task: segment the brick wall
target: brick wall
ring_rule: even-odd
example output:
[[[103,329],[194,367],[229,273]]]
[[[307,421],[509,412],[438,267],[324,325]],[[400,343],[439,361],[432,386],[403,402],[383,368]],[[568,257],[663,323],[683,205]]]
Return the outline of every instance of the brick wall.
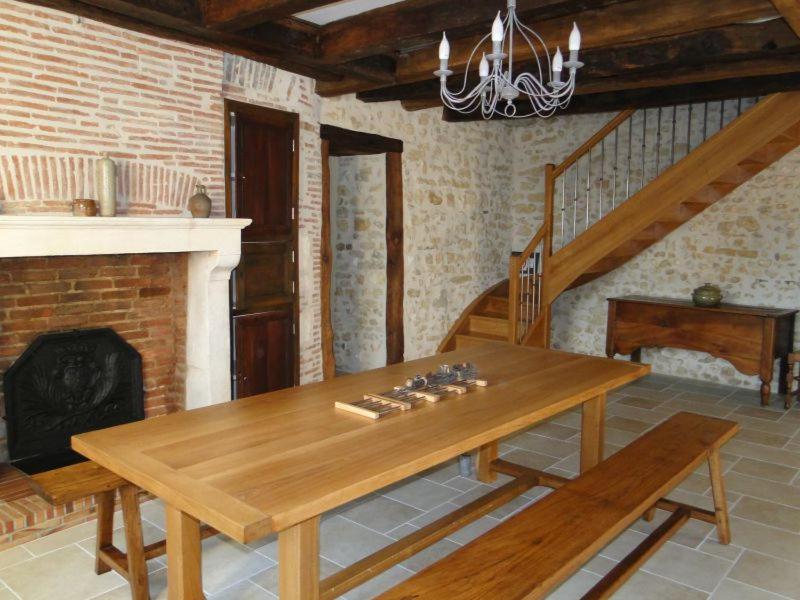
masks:
[[[0,379],[11,364],[40,333],[83,328],[111,327],[142,355],[146,416],[165,414],[182,407],[184,402],[187,261],[186,254],[149,254],[145,255],[111,255],[103,256],[0,259]],[[0,447],[5,453],[5,444],[0,441]]]
[[[54,11],[8,0],[0,0],[0,213],[67,212],[74,198],[94,198],[93,163],[106,152],[120,165],[120,212],[134,214],[182,214],[197,181],[207,184],[216,214],[224,214],[223,149],[223,126],[220,90],[222,52],[163,40]]]

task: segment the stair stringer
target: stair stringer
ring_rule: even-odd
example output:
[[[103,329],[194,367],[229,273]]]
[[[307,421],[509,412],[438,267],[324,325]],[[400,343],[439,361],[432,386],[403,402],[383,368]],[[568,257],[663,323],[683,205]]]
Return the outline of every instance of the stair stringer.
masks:
[[[543,305],[548,306],[594,265],[649,228],[663,222],[675,223],[675,215],[681,211],[682,204],[691,202],[694,197],[705,197],[701,210],[684,211],[683,223],[749,179],[761,170],[800,144],[796,130],[800,121],[800,92],[787,92],[772,95],[761,101],[662,173],[633,196],[550,257],[543,278]],[[728,181],[735,175],[734,185],[724,194],[717,194],[709,199],[705,189],[722,180]],[[754,168],[749,160],[753,154],[766,155],[771,162],[763,164],[762,168]],[[677,225],[651,241],[645,248],[662,238],[677,227]],[[780,151],[763,152],[770,143]],[[612,267],[617,268],[631,257]],[[748,169],[743,171],[742,163],[747,164]],[[611,270],[597,273],[597,277]]]

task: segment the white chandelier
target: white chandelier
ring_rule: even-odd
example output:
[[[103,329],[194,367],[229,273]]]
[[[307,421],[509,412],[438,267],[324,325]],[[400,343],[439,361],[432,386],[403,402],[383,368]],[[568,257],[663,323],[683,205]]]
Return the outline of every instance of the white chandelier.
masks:
[[[506,17],[502,19],[499,11],[492,27],[491,33],[486,35],[473,50],[466,65],[463,87],[454,93],[447,88],[447,78],[454,73],[448,69],[450,45],[444,32],[439,48],[440,69],[433,74],[440,78],[440,95],[445,106],[461,113],[470,113],[480,108],[484,119],[489,119],[496,115],[512,118],[524,118],[534,116],[547,117],[552,115],[556,110],[567,106],[574,92],[577,70],[584,65],[578,59],[581,37],[575,23],[569,37],[569,60],[565,62],[559,47],[551,60],[547,46],[537,33],[520,22],[516,14],[516,0],[508,0]],[[525,40],[530,48],[535,67],[531,72],[523,72],[515,76],[513,72],[515,32]],[[492,50],[489,55],[483,54],[479,64],[479,82],[471,90],[467,91],[470,67],[480,48],[491,37]],[[519,114],[515,100],[521,97],[530,101],[530,113],[524,103],[526,111]],[[565,68],[569,71],[568,81],[562,81],[562,73]],[[538,43],[543,59],[537,50]],[[545,74],[549,80],[545,83]]]

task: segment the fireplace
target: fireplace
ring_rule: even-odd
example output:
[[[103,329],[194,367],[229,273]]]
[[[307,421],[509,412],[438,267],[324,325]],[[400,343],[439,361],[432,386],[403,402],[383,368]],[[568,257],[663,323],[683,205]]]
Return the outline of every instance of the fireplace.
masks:
[[[31,474],[79,462],[83,459],[69,447],[71,435],[144,419],[144,394],[142,380],[142,360],[140,354],[110,328],[101,328],[52,333],[39,336],[7,371],[3,379],[9,456],[11,464],[22,471]]]

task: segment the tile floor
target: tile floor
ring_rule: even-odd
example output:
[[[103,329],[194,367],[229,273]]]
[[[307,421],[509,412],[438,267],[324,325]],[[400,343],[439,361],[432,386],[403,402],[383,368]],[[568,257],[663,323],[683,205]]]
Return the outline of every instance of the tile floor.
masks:
[[[668,543],[613,597],[621,600],[691,599],[764,600],[800,597],[800,409],[784,412],[775,401],[772,408],[760,408],[756,392],[662,376],[652,375],[610,396],[607,414],[607,454],[612,453],[676,411],[685,410],[739,420],[743,431],[723,449],[734,542],[728,546],[718,545],[712,525],[692,521]],[[491,487],[458,475],[457,464],[450,463],[324,516],[321,547],[323,577],[487,492]],[[129,598],[128,586],[115,572],[97,577],[93,571],[93,523],[81,525],[0,553],[0,599],[112,600]],[[221,536],[203,543],[204,586],[210,600],[252,600],[277,597],[276,542],[272,538],[246,547]],[[580,417],[570,412],[504,442],[500,451],[510,460],[571,476],[577,471]],[[346,595],[350,600],[370,598],[484,532],[546,491],[535,489]],[[560,599],[577,599],[655,526],[640,520],[603,550],[550,597]],[[709,481],[705,468],[700,468],[672,494],[672,498],[711,508]],[[165,535],[163,511],[156,501],[143,505],[146,543]],[[163,560],[150,561],[152,598],[165,598],[166,570]]]

